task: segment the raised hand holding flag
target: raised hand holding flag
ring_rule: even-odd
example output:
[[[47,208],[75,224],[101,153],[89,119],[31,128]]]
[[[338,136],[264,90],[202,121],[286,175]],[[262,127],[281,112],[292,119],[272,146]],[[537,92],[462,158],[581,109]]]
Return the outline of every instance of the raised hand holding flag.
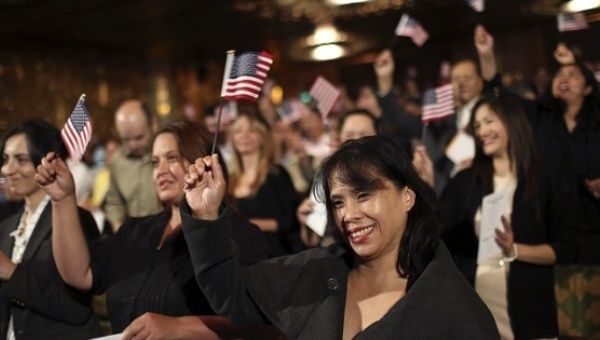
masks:
[[[255,102],[260,94],[264,83],[273,61],[273,57],[268,53],[264,51],[260,52],[247,52],[237,56],[234,55],[235,51],[228,51],[221,94],[221,97],[227,100],[236,100],[241,99]]]
[[[420,25],[418,21],[407,14],[403,14],[396,28],[395,33],[398,36],[403,36],[410,37],[415,44],[420,47],[429,39],[429,35],[425,29]]]
[[[585,14],[581,13],[560,13],[557,17],[558,28],[559,32],[582,30],[589,28]]]
[[[61,137],[70,155],[70,158],[74,160],[80,160],[82,157],[92,136],[92,124],[87,110],[85,106],[85,94],[82,94],[78,100],[71,114],[61,131]]]

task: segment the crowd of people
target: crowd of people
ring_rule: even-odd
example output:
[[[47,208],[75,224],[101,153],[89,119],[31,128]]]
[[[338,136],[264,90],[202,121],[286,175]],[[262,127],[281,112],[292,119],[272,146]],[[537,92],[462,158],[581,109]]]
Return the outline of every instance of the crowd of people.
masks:
[[[278,108],[264,95],[257,104],[237,102],[235,118],[221,126],[207,122],[176,121],[160,126],[151,111],[138,99],[127,100],[116,110],[114,118],[118,140],[90,144],[81,163],[68,160],[56,128],[40,120],[28,120],[10,128],[1,139],[3,202],[0,231],[0,336],[9,339],[86,339],[103,334],[91,306],[91,296],[105,293],[111,327],[125,339],[249,338],[332,339],[444,338],[453,339],[550,339],[559,337],[553,270],[555,263],[600,266],[600,87],[591,69],[564,44],[559,44],[553,56],[557,70],[540,93],[541,85],[509,84],[496,63],[493,36],[480,25],[473,32],[477,58],[456,60],[449,70],[455,113],[422,125],[419,91],[413,71],[403,82],[395,83],[395,60],[390,50],[380,52],[372,65],[377,85],[361,87],[354,100],[343,96],[332,113],[325,117],[313,103],[303,103],[304,113],[291,121],[277,114]],[[503,210],[491,226],[493,255],[481,257],[490,247],[483,236],[490,228],[486,203],[490,197],[501,197]],[[312,225],[321,204],[326,221],[324,231]],[[214,132],[219,131],[217,152],[211,152]]]

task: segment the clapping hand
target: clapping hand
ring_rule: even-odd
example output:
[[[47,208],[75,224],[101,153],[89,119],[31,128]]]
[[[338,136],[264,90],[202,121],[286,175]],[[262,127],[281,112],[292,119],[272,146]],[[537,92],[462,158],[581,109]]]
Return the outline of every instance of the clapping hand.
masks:
[[[223,170],[218,160],[217,154],[197,159],[194,164],[190,165],[184,179],[185,183],[184,191],[187,202],[191,209],[194,216],[201,219],[212,220],[216,219],[219,214],[219,208],[226,192],[226,183],[223,174]]]
[[[75,185],[72,175],[65,162],[53,152],[49,152],[41,161],[41,163],[37,168],[37,174],[34,176],[36,181],[50,197],[53,202],[60,202],[66,197],[75,195]]]
[[[495,240],[502,250],[503,256],[509,258],[514,256],[514,235],[512,229],[511,223],[506,216],[502,216],[501,221],[504,227],[504,231],[497,229],[495,230],[496,236]]]

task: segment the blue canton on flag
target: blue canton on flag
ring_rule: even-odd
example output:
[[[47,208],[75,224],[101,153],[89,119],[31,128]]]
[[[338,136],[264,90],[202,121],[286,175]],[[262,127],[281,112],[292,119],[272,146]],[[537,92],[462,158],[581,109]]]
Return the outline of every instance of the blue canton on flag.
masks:
[[[252,101],[256,101],[260,93],[268,72],[270,69],[273,60],[271,55],[263,51],[259,53],[255,52],[248,52],[235,57],[231,65],[231,69],[226,71],[229,75],[225,81],[225,88],[222,97],[229,100],[244,99]]]
[[[90,140],[92,135],[92,125],[89,118],[89,114],[85,106],[85,95],[81,95],[69,118],[63,127],[61,133],[62,139],[72,159],[77,160],[81,159]]]
[[[430,121],[443,118],[450,115],[454,114],[454,107],[453,90],[451,84],[447,84],[434,89],[427,90],[424,94],[423,99],[422,121],[426,124]]]

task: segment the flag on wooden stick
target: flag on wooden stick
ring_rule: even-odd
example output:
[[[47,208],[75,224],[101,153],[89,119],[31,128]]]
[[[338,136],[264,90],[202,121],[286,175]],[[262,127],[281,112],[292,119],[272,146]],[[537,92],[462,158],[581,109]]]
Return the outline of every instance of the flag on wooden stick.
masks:
[[[76,160],[80,160],[83,156],[92,135],[92,124],[87,110],[85,106],[85,94],[82,94],[78,100],[71,114],[61,131],[61,137],[70,155],[70,158]]]

